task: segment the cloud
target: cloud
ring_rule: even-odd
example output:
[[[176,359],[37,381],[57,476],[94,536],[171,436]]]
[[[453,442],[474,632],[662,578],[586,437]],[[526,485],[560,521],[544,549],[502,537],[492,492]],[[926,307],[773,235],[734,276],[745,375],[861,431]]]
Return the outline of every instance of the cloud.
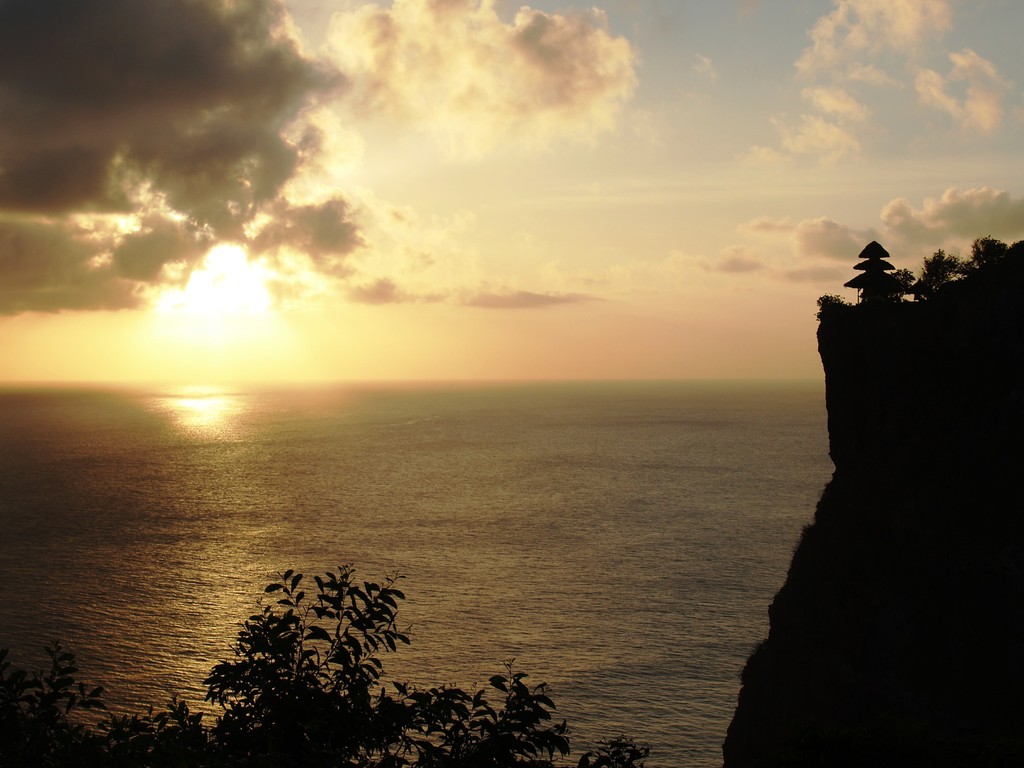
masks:
[[[177,263],[191,266],[213,245],[207,232],[199,230],[185,221],[170,219],[159,216],[152,216],[144,220],[139,230],[124,237],[112,250],[112,260],[117,276],[143,282],[160,282],[165,265]]]
[[[708,57],[698,53],[699,54],[695,54],[694,61],[692,68],[695,73],[702,75],[713,81],[718,80],[718,73],[713,64],[712,60]]]
[[[758,216],[745,223],[741,224],[739,228],[742,231],[768,234],[789,233],[793,232],[796,226],[790,217],[776,218],[769,216]]]
[[[825,71],[833,71],[845,64],[860,64],[859,59],[864,56],[874,56],[885,51],[911,55],[925,43],[940,37],[952,26],[952,9],[948,0],[834,0],[834,11],[818,20],[810,32],[811,44],[796,62],[797,71],[805,75]]]
[[[54,311],[67,308],[79,309],[88,308],[120,309],[138,306],[141,298],[132,282],[121,278],[115,265],[101,257],[103,245],[92,240],[88,232],[77,229],[70,225],[42,220],[24,220],[8,221],[0,219],[0,315],[31,311]]]
[[[846,155],[858,152],[861,146],[860,142],[853,132],[839,123],[814,114],[805,114],[800,117],[798,125],[793,128],[776,119],[775,124],[780,133],[783,148],[794,155],[807,155],[816,157],[827,163],[835,162]]]
[[[375,305],[380,304],[399,303],[405,300],[394,281],[388,278],[380,278],[367,284],[352,287],[349,291],[349,298],[358,303],[371,304]]]
[[[298,205],[286,199],[286,183],[317,156],[324,133],[315,121],[303,119],[317,103],[338,91],[344,80],[336,71],[305,56],[296,43],[289,18],[278,0],[48,0],[34,3],[0,2],[0,183],[0,227],[5,248],[0,258],[0,312],[130,308],[142,304],[163,284],[181,284],[206,252],[219,241],[247,243],[259,252],[304,248],[314,268],[335,275],[342,258],[359,245],[359,234],[343,198]]]
[[[257,254],[275,252],[285,248],[307,257],[318,272],[339,276],[348,272],[345,258],[363,244],[363,238],[351,217],[350,204],[345,198],[337,196],[316,204],[296,205],[280,199],[269,207],[262,225],[257,223],[258,231],[249,239],[250,249]]]
[[[491,309],[534,309],[547,307],[555,305],[576,303],[594,300],[594,297],[585,294],[571,293],[538,293],[522,290],[506,292],[480,292],[463,301],[466,306]]]
[[[862,146],[857,134],[864,131],[871,116],[871,110],[845,89],[837,86],[815,86],[802,89],[801,95],[813,111],[801,115],[795,126],[779,116],[772,121],[779,134],[782,146],[790,156],[812,156],[826,163],[833,163],[847,155],[858,153]],[[771,161],[773,150],[755,146],[747,155],[748,163],[759,159]],[[788,155],[777,153],[782,159]]]
[[[329,54],[352,81],[352,96],[369,115],[386,114],[429,129],[448,142],[456,152],[478,153],[502,143],[525,147],[545,145],[557,138],[587,139],[613,126],[622,105],[636,88],[635,54],[629,42],[608,32],[606,16],[598,9],[549,14],[523,5],[509,24],[502,21],[492,3],[476,0],[396,0],[388,10],[371,3],[333,15],[329,35]]]
[[[803,89],[801,95],[810,105],[814,112],[801,115],[797,126],[791,126],[779,117],[773,121],[780,135],[783,148],[793,155],[813,156],[827,163],[835,162],[845,156],[859,151],[862,146],[856,132],[862,131],[871,114],[869,109],[843,88],[817,86]]]
[[[714,271],[733,274],[744,274],[763,270],[765,266],[759,255],[746,245],[729,245],[720,252],[721,259],[708,265],[708,268]]]
[[[852,82],[861,83],[881,87],[899,87],[899,83],[884,71],[872,65],[858,62],[850,65],[845,72],[845,78]]]
[[[802,90],[802,96],[814,106],[821,113],[833,116],[840,121],[855,123],[862,123],[870,117],[870,110],[844,89],[836,87],[813,87]]]
[[[766,269],[772,277],[791,282],[836,282],[849,270],[841,262],[851,266],[866,244],[879,236],[872,230],[855,229],[826,217],[809,218],[796,222],[787,217],[758,216],[740,225],[737,229],[740,233],[759,238],[774,255],[768,262],[744,247],[735,254],[741,259],[732,265],[735,271]],[[778,245],[781,236],[788,245],[789,253],[781,252]],[[724,264],[730,265],[728,258]]]
[[[881,228],[855,228],[827,217],[808,218],[794,223],[791,219],[760,216],[738,226],[738,232],[757,238],[770,250],[781,235],[787,238],[791,251],[788,258],[779,253],[780,262],[773,258],[765,264],[770,274],[787,281],[804,282],[830,282],[837,286],[852,276],[851,269],[863,248],[873,240],[880,242],[892,255],[895,264],[916,267],[920,259],[938,247],[949,249],[965,249],[975,238],[989,235],[1008,242],[1024,238],[1024,198],[1018,198],[1005,191],[985,187],[963,190],[948,188],[939,198],[926,198],[919,209],[904,198],[893,198],[881,210]],[[719,266],[730,266],[729,255],[734,252],[741,257],[749,255],[746,251],[733,248],[722,252],[725,259]],[[731,265],[742,269],[745,265],[743,260]]]
[[[392,277],[380,277],[350,287],[347,293],[349,300],[359,303],[375,305],[394,304],[412,304],[444,302],[470,307],[490,309],[539,309],[557,305],[578,303],[595,300],[593,296],[581,293],[551,292],[542,293],[523,290],[504,290],[500,291],[459,289],[440,292],[419,292],[403,288]]]
[[[989,235],[1011,241],[1024,236],[1024,198],[1015,198],[1005,191],[984,187],[964,190],[949,188],[938,199],[926,198],[920,209],[914,208],[910,202],[902,198],[893,199],[882,208],[881,217],[886,230],[909,247],[941,245],[952,238],[971,240],[977,237]]]
[[[779,150],[769,147],[758,145],[752,147],[744,153],[737,157],[738,162],[749,167],[776,167],[783,166],[791,162],[792,158]]]
[[[300,55],[291,41],[281,34],[280,6],[270,0],[240,3],[160,0],[50,0],[46,2],[0,4],[0,115],[0,209],[55,213],[81,209],[122,211],[131,205],[134,186],[142,179],[167,196],[168,204],[205,224],[228,229],[260,202],[272,198],[297,165],[300,149],[283,140],[281,129],[294,118],[312,92],[329,84],[329,78]]]
[[[995,66],[972,50],[966,49],[949,54],[952,67],[947,78],[932,69],[923,68],[918,71],[915,81],[915,86],[920,103],[947,113],[954,118],[964,130],[991,133],[1001,124],[1003,114],[1002,101],[1011,86],[1000,77]],[[953,83],[965,83],[965,93],[959,98],[949,92]]]
[[[879,58],[886,65],[913,59],[926,44],[942,36],[952,26],[952,10],[949,0],[833,0],[833,10],[818,20],[809,32],[812,43],[795,62],[795,68],[803,80],[828,81],[830,85],[815,85],[803,88],[801,95],[810,108],[795,121],[779,117],[772,121],[779,133],[782,150],[792,156],[816,157],[828,164],[861,152],[863,138],[878,133],[872,112],[851,89],[903,87],[879,65]]]
[[[813,258],[836,259],[848,261],[855,259],[866,244],[878,237],[874,230],[857,230],[824,217],[802,220],[794,230],[793,240],[795,253],[801,258]]]

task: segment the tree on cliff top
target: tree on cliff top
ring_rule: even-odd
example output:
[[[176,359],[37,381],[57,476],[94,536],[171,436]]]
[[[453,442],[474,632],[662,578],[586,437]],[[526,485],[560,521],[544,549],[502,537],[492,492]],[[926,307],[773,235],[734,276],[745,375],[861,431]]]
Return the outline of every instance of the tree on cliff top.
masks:
[[[915,283],[911,270],[897,269],[883,259],[889,255],[876,243],[870,243],[860,256],[866,259],[854,268],[864,272],[844,285],[858,289],[862,299],[865,288],[871,289],[869,299],[899,301],[904,294],[913,293],[918,300],[930,300],[949,285],[970,278],[992,274],[1012,261],[1024,258],[1024,240],[1011,245],[990,236],[976,238],[972,243],[970,259],[965,259],[940,249],[925,258]],[[851,305],[846,300],[835,294],[819,296],[817,316],[819,320],[837,308]]]
[[[967,264],[955,254],[948,254],[942,249],[937,249],[933,255],[925,258],[923,263],[918,281],[915,287],[917,299],[928,299],[943,286],[951,282],[961,279],[967,272]]]

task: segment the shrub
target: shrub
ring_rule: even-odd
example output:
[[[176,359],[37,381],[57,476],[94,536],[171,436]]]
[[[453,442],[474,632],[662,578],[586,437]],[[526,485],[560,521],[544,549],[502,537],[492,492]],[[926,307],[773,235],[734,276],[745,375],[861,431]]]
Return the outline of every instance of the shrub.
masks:
[[[285,571],[264,593],[277,599],[243,622],[230,658],[215,665],[206,679],[207,699],[224,711],[210,727],[183,702],[172,700],[164,711],[108,716],[92,728],[73,720],[78,710],[103,709],[102,688],[76,683],[74,657],[56,644],[48,650],[52,669],[33,676],[8,664],[6,649],[0,649],[0,765],[77,766],[332,766],[357,768],[549,768],[569,754],[567,723],[552,721],[554,706],[544,684],[529,687],[526,674],[507,661],[501,674],[492,676],[487,687],[472,694],[450,685],[421,689],[398,682],[383,685],[383,655],[410,641],[397,627],[398,604],[404,597],[394,576],[381,583],[356,582],[353,568],[346,566],[314,578],[316,591],[307,596],[301,572]],[[577,768],[641,768],[650,750],[619,737],[580,757]]]
[[[848,307],[852,306],[845,299],[838,295],[832,294],[825,294],[818,298],[817,303],[818,309],[816,313],[816,317],[819,321],[826,315],[841,307]]]

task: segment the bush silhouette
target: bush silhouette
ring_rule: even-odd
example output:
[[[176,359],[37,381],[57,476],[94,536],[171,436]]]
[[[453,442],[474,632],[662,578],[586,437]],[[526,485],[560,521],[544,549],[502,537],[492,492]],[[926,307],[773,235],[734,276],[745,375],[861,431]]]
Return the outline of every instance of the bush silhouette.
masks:
[[[162,711],[130,715],[110,715],[92,727],[73,721],[76,710],[103,709],[102,689],[75,682],[74,657],[55,644],[49,651],[52,670],[34,675],[10,667],[6,649],[0,650],[0,765],[43,766],[339,766],[367,768],[550,768],[569,755],[568,727],[551,719],[555,707],[543,684],[529,687],[526,674],[507,661],[501,674],[492,676],[487,687],[472,694],[452,685],[420,689],[397,681],[383,686],[383,655],[410,641],[397,627],[398,605],[404,598],[396,576],[379,583],[357,582],[351,566],[314,576],[316,588],[307,595],[303,574],[287,570],[264,591],[276,600],[245,621],[231,650],[232,657],[215,665],[206,679],[206,699],[223,710],[212,726],[204,725],[202,716],[175,699]],[[641,768],[650,750],[621,736],[580,757],[578,768]]]

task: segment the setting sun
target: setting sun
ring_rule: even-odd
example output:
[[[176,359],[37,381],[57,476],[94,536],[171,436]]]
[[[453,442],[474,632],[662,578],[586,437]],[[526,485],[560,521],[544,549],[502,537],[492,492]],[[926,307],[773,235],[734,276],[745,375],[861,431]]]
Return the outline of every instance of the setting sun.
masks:
[[[267,272],[264,268],[249,261],[244,249],[235,244],[220,244],[210,250],[200,267],[193,271],[186,285],[182,288],[169,290],[162,295],[157,304],[158,310],[202,315],[265,314],[272,306],[272,299],[266,285]]]
[[[748,768],[753,764],[1024,764],[1024,536],[1014,470],[1024,462],[1022,377],[1012,373],[1024,336],[1024,72],[1022,0],[722,0],[0,0],[0,586],[0,766],[100,764],[449,766],[480,765]],[[408,577],[412,598],[397,618],[379,581]],[[298,581],[328,567],[361,574],[343,596],[340,577]],[[415,626],[413,647],[393,656],[406,626]],[[548,717],[545,679],[562,703]],[[375,625],[361,631],[349,607]]]

